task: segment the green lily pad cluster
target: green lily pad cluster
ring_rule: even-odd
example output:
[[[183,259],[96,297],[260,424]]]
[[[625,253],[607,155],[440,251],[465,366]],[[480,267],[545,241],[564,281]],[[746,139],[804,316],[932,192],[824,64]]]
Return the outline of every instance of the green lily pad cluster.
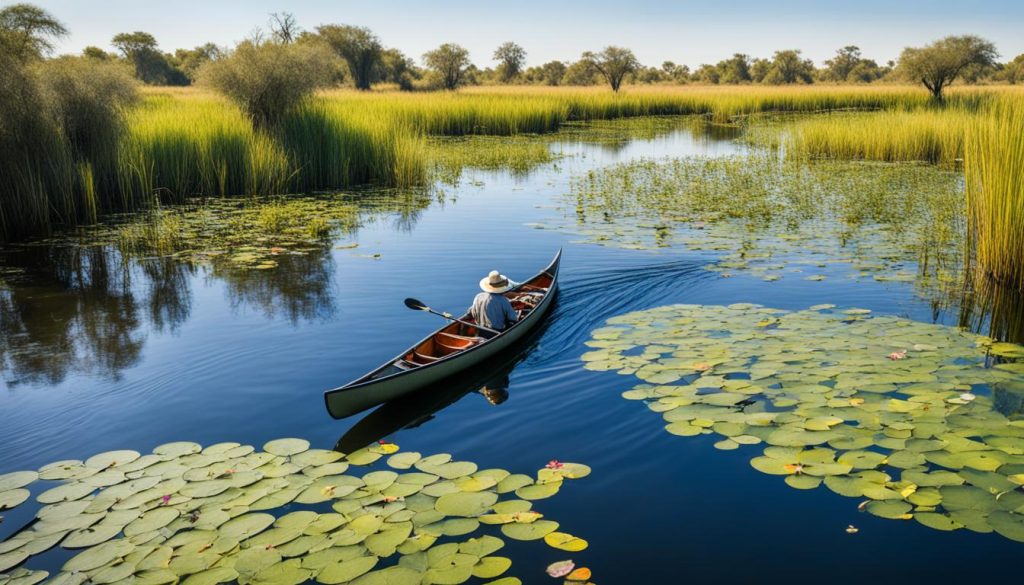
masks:
[[[799,489],[825,488],[847,497],[866,498],[865,511],[886,518],[913,519],[930,528],[996,533],[1024,543],[1024,411],[1002,412],[994,407],[1002,395],[1024,395],[1024,360],[1024,347],[992,340],[954,328],[823,305],[794,313],[746,303],[726,306],[674,305],[617,316],[595,331],[582,358],[587,369],[630,375],[644,382],[623,394],[625,398],[645,401],[650,409],[662,414],[668,433],[681,436],[717,435],[716,448],[730,450],[753,444],[763,451],[749,463],[760,472],[784,477],[789,486]]]
[[[959,280],[964,220],[962,181],[955,173],[923,165],[850,162],[815,162],[781,161],[769,154],[757,154],[716,158],[647,159],[609,166],[574,179],[561,207],[562,217],[550,224],[533,224],[582,234],[585,242],[636,250],[681,247],[714,254],[715,260],[706,267],[727,276],[740,270],[768,281],[792,278],[824,280],[823,270],[839,266],[849,278],[915,282],[925,289],[946,288]]]
[[[565,481],[587,476],[591,470],[583,464],[559,464],[559,469],[543,468],[534,476],[486,468],[442,454],[423,456],[384,442],[347,454],[313,448],[303,439],[281,439],[268,442],[262,450],[233,442],[204,447],[188,441],[166,444],[145,455],[129,450],[102,453],[86,460],[59,461],[35,470],[0,475],[0,502],[5,509],[24,504],[35,481],[56,482],[35,493],[40,506],[32,523],[0,544],[0,585],[32,585],[49,577],[48,572],[19,567],[57,545],[78,551],[49,582],[67,585],[125,582],[141,585],[239,583],[243,585],[296,585],[312,580],[325,584],[457,584],[473,578],[494,579],[508,572],[510,559],[493,555],[506,544],[502,537],[478,533],[483,525],[499,525],[504,537],[519,540],[545,540],[554,548],[578,551],[587,546],[584,540],[556,531],[560,525],[532,509],[534,501],[556,494]],[[515,577],[504,577],[495,583],[518,585]],[[365,469],[386,457],[386,467]]]

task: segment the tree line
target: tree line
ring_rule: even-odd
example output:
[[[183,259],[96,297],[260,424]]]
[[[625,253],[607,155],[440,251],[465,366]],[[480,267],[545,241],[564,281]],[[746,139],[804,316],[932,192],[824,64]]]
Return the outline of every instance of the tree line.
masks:
[[[695,69],[666,60],[659,66],[644,66],[628,48],[609,46],[600,51],[584,51],[576,61],[554,61],[527,67],[527,49],[514,42],[502,42],[492,54],[493,65],[482,68],[471,62],[468,49],[454,43],[445,43],[421,56],[419,62],[395,48],[387,48],[376,34],[368,28],[341,24],[324,24],[305,31],[291,13],[283,12],[271,14],[265,28],[257,29],[242,45],[259,45],[270,42],[280,45],[300,44],[329,59],[331,81],[365,90],[376,84],[392,84],[401,89],[452,89],[467,85],[515,84],[583,86],[605,84],[617,91],[623,84],[754,84],[871,83],[881,81],[912,81],[921,83],[936,95],[955,78],[967,83],[1024,83],[1024,54],[1006,63],[998,62],[994,45],[976,36],[947,37],[925,47],[905,49],[898,59],[881,64],[863,56],[860,48],[851,44],[838,49],[833,57],[818,66],[796,49],[777,50],[771,57],[754,57],[739,52],[714,64],[703,64]],[[176,49],[173,53],[161,51],[155,36],[143,31],[119,33],[111,39],[109,50],[93,46],[85,48],[82,55],[93,60],[127,62],[141,82],[156,85],[189,85],[199,80],[201,66],[226,56],[233,51],[210,42],[190,49]],[[15,12],[30,5],[20,4],[4,9]],[[933,70],[938,62],[942,71]]]

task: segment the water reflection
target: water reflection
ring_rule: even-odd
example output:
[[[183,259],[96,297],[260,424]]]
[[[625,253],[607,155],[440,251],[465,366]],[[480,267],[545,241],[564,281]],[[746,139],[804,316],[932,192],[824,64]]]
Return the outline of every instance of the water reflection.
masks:
[[[1024,343],[1024,292],[1000,285],[984,275],[969,271],[970,276],[966,280],[958,301],[959,309],[959,325],[972,331],[982,333],[995,339],[1019,344]]]
[[[361,419],[339,438],[334,450],[350,453],[401,430],[416,428],[434,419],[437,413],[471,394],[479,395],[492,405],[497,406],[507,401],[510,394],[510,374],[535,346],[541,332],[532,333],[528,340],[511,349],[505,356],[434,387],[428,388],[383,405]]]
[[[324,237],[300,248],[284,249],[274,257],[275,268],[262,271],[230,261],[230,254],[221,253],[200,264],[191,256],[178,254],[163,256],[126,251],[117,245],[120,223],[68,234],[55,239],[0,249],[0,265],[4,276],[0,283],[0,372],[7,387],[25,384],[59,384],[72,374],[93,375],[116,382],[124,370],[140,362],[148,332],[175,332],[191,318],[194,289],[197,283],[224,284],[229,305],[234,311],[255,310],[269,319],[283,319],[292,324],[328,319],[335,314],[335,263],[331,253],[335,237]],[[350,236],[359,225],[386,220],[398,231],[412,231],[421,212],[433,201],[433,194],[425,191],[362,191],[341,198],[346,205],[359,204],[358,217],[344,234]],[[146,217],[140,215],[127,222],[146,222]]]
[[[161,325],[172,325],[187,317],[190,297],[187,290],[181,288],[180,267],[168,271],[155,271],[151,287],[161,293],[150,298],[148,303],[139,299],[132,287],[133,273],[129,266],[112,250],[106,247],[73,248],[42,246],[27,246],[6,254],[4,261],[22,268],[12,287],[0,290],[0,364],[7,386],[29,383],[59,384],[72,370],[117,379],[121,370],[135,364],[139,359],[145,337],[140,331],[142,310],[159,316]]]

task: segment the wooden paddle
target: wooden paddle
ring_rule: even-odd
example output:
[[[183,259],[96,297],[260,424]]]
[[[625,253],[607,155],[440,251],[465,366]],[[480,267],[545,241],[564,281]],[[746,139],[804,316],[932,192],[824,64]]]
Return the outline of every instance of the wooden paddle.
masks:
[[[462,324],[471,327],[490,332],[495,334],[499,334],[499,331],[455,318],[449,314],[436,311],[427,306],[419,300],[411,298],[406,298],[404,304],[409,308],[415,310],[425,311]]]

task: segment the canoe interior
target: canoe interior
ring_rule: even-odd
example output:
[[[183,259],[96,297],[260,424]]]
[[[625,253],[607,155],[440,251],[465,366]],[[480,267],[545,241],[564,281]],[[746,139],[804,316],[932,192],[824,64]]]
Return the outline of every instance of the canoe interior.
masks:
[[[369,379],[378,379],[433,363],[442,358],[457,354],[485,342],[475,327],[456,322],[452,322],[418,344],[384,368],[374,373]],[[524,319],[540,302],[549,291],[553,280],[552,275],[544,272],[503,294],[510,301],[514,309],[519,312],[520,320]],[[468,313],[459,318],[463,321],[473,324],[474,320]]]

